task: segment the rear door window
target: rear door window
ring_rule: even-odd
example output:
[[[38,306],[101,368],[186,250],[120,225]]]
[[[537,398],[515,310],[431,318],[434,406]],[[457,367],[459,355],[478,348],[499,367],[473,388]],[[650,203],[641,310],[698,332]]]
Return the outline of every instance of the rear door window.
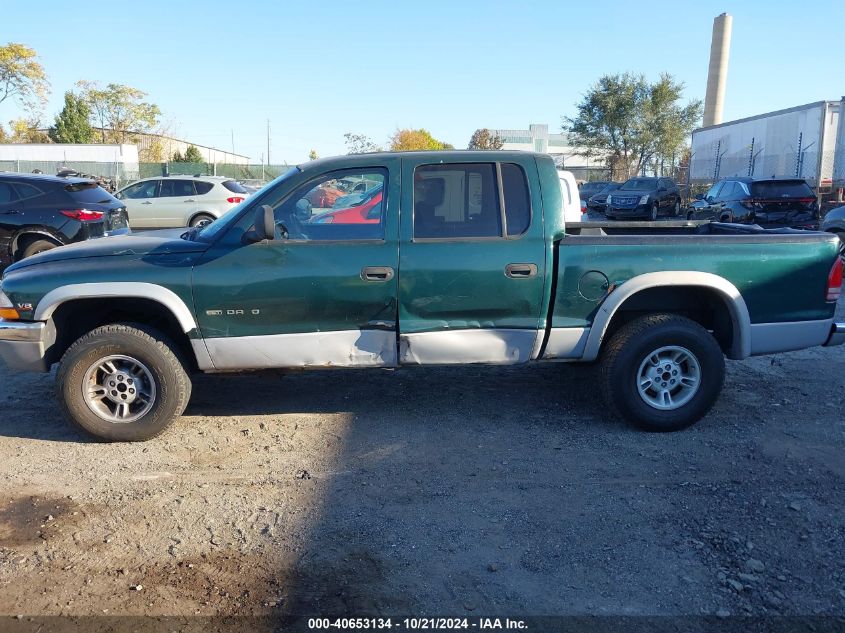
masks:
[[[159,197],[187,197],[195,195],[194,183],[192,180],[176,179],[170,180],[162,180]]]
[[[508,163],[502,163],[501,168],[503,195],[505,209],[507,236],[517,236],[522,234],[529,228],[531,217],[531,209],[527,179],[524,171],[519,165]]]
[[[0,182],[0,204],[12,202],[17,200],[18,196],[11,184],[3,182]]]
[[[459,163],[451,164],[422,165],[416,168],[414,176],[414,239],[480,238],[503,236],[502,218],[497,189],[497,177],[495,163]]]

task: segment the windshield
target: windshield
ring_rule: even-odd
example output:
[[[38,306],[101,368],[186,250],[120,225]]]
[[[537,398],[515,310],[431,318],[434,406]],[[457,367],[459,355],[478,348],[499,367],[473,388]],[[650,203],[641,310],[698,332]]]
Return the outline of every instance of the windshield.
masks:
[[[199,231],[192,235],[189,239],[194,239],[206,242],[209,242],[213,240],[240,215],[242,208],[245,204],[252,204],[260,200],[260,198],[252,197],[245,202],[237,205],[222,215],[216,220],[206,225]],[[262,189],[263,193],[273,189],[275,185],[286,180],[298,171],[297,167],[292,167]],[[190,235],[190,231],[184,235]]]
[[[620,187],[619,183],[611,183],[607,185],[599,192],[598,196],[599,195],[605,195],[619,188]]]
[[[656,180],[644,178],[637,178],[635,179],[631,179],[625,182],[620,188],[620,190],[632,190],[636,191],[653,190],[657,188]]]
[[[604,182],[588,182],[583,184],[579,187],[579,191],[583,194],[592,194],[598,192],[608,183]]]

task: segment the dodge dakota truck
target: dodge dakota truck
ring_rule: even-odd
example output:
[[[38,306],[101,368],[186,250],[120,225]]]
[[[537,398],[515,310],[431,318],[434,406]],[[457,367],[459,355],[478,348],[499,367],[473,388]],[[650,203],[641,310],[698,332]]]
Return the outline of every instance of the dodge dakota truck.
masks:
[[[57,396],[68,418],[99,438],[115,441],[145,440],[160,434],[183,412],[190,400],[192,372],[237,372],[278,368],[358,368],[464,364],[504,365],[537,362],[599,362],[600,386],[611,411],[647,430],[670,431],[690,426],[708,412],[722,389],[727,359],[845,342],[845,324],[833,320],[843,276],[835,235],[701,222],[564,224],[558,175],[551,157],[534,153],[450,151],[364,154],[317,160],[294,168],[211,224],[189,230],[177,229],[114,237],[59,248],[20,261],[6,270],[0,290],[0,355],[13,369],[47,371],[57,362]],[[319,195],[352,180],[380,188],[381,199],[366,211],[370,222],[348,221],[342,211],[363,203],[365,197]]]

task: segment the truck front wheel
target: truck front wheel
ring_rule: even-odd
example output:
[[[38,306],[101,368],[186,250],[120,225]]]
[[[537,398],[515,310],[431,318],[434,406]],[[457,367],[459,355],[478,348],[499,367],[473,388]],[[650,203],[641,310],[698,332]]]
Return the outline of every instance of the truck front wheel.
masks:
[[[718,397],[724,383],[725,367],[723,354],[715,338],[699,324],[689,319],[671,314],[653,314],[637,318],[623,326],[613,335],[603,350],[601,371],[604,396],[610,408],[635,425],[649,431],[677,431],[692,425],[709,411]]]
[[[96,328],[73,343],[63,356],[57,375],[58,395],[65,414],[82,429],[101,439],[109,441],[141,441],[150,439],[165,431],[184,410],[190,397],[191,383],[183,364],[178,358],[176,348],[166,337],[155,329],[133,324],[112,324]]]

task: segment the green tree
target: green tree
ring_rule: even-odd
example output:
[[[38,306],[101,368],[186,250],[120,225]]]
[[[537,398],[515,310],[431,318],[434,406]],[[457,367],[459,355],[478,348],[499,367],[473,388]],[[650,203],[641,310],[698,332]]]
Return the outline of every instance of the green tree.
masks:
[[[67,91],[64,98],[65,102],[63,110],[57,115],[54,125],[48,132],[51,139],[57,143],[92,143],[94,134],[89,121],[90,111],[85,102],[71,91]]]
[[[30,112],[41,111],[49,94],[49,83],[43,68],[38,60],[35,50],[19,43],[10,43],[4,46],[0,46],[0,103],[11,98],[17,100],[24,109]]]
[[[382,151],[382,147],[377,145],[368,137],[364,135],[351,133],[344,134],[345,142],[349,154],[354,154],[376,152]]]
[[[203,157],[201,153],[196,146],[191,144],[187,149],[184,155],[184,162],[191,163],[203,163],[204,161]]]
[[[26,144],[29,143],[51,143],[51,138],[40,128],[38,119],[25,119],[21,118],[8,122],[12,134],[6,140],[10,143]]]
[[[178,163],[186,162],[184,157],[178,149],[174,152],[174,153],[171,160]]]
[[[135,88],[119,84],[108,84],[104,89],[96,82],[81,81],[76,84],[80,89],[82,98],[90,110],[92,123],[100,129],[102,142],[124,143],[131,139],[133,133],[150,133],[158,123],[161,112],[157,105],[144,101],[146,93]]]
[[[455,149],[452,145],[435,139],[426,129],[421,128],[419,129],[397,129],[390,139],[390,147],[391,151],[441,150],[448,149]]]
[[[577,107],[576,117],[564,117],[563,129],[569,132],[572,144],[584,149],[583,154],[589,156],[606,156],[617,177],[628,177],[641,171],[646,164],[657,158],[668,157],[681,150],[686,139],[701,117],[702,105],[700,100],[693,100],[685,105],[680,105],[684,84],[664,72],[656,83],[649,83],[644,76],[627,73],[602,76],[589,90]]]
[[[503,146],[504,142],[500,137],[486,128],[478,129],[473,133],[469,143],[467,149],[472,150],[501,150]]]

